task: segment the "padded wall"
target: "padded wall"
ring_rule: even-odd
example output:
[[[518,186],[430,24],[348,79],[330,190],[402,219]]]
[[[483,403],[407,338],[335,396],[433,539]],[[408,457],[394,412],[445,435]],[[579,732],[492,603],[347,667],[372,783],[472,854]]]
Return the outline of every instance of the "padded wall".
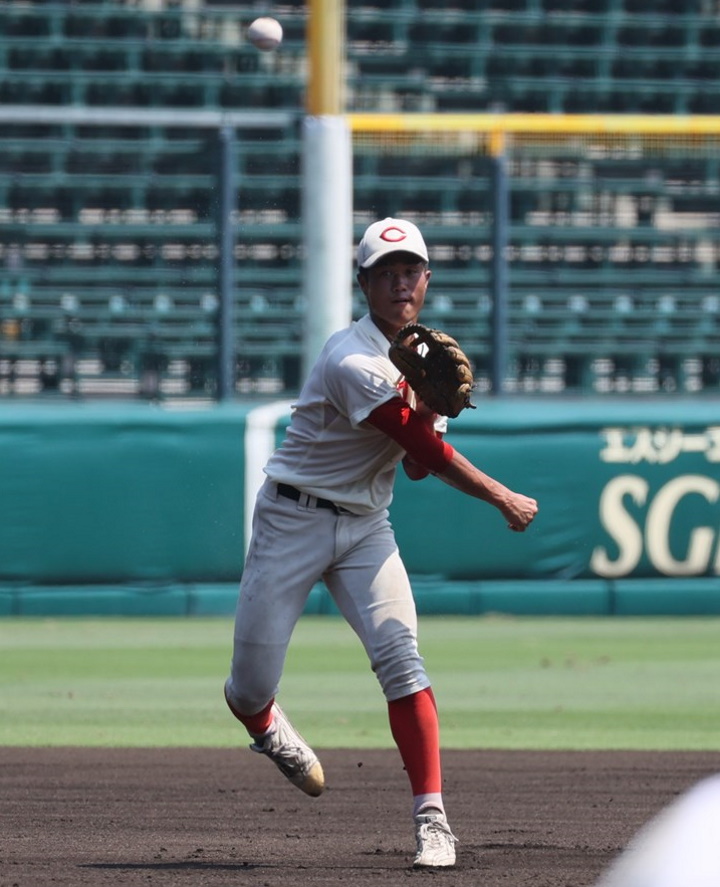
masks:
[[[229,580],[239,577],[242,564],[243,443],[244,410],[219,410],[176,412],[143,405],[58,407],[32,406],[0,409],[0,498],[5,518],[0,525],[0,582],[60,584]]]
[[[433,479],[414,484],[399,476],[391,515],[408,570],[418,580],[419,602],[429,612],[478,612],[497,608],[520,612],[720,612],[720,413],[715,402],[703,400],[629,401],[486,400],[452,424],[448,439],[482,468],[510,486],[538,497],[541,512],[527,534],[512,534],[493,507],[468,498]],[[247,511],[246,466],[264,461],[256,446],[270,447],[281,438],[288,417],[283,411],[267,435],[246,434],[256,412],[252,404],[177,411],[139,404],[66,406],[6,405],[0,411],[0,613],[198,613],[230,610],[242,569]],[[333,610],[315,595],[309,606],[320,613]],[[456,591],[442,595],[449,582]]]

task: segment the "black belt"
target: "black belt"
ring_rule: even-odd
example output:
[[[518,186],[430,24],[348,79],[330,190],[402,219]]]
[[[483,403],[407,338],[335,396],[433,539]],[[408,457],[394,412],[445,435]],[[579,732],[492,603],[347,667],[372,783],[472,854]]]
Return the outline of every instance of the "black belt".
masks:
[[[295,501],[299,501],[302,495],[306,495],[293,486],[278,482],[277,487],[278,494],[284,497]],[[315,500],[315,506],[319,508],[324,508],[332,510],[336,513],[340,513],[338,508],[332,501],[320,498],[310,497]]]

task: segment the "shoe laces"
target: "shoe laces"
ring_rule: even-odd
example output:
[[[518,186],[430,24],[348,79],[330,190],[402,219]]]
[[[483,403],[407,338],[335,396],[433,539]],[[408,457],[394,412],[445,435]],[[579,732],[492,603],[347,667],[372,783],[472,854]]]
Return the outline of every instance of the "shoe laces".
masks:
[[[444,817],[436,816],[429,816],[425,817],[421,815],[418,819],[419,831],[419,837],[433,847],[441,848],[449,841],[453,844],[458,841],[452,832],[449,825]]]
[[[249,747],[254,751],[267,755],[285,772],[293,774],[303,771],[303,767],[307,762],[307,751],[302,745],[292,742],[292,734],[288,737],[288,731],[283,731],[279,723],[277,728],[260,742],[256,741]]]

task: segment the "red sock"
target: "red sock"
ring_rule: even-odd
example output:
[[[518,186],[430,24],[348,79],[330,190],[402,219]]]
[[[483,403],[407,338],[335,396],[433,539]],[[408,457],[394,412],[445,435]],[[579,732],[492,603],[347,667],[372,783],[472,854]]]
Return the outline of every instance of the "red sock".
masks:
[[[388,702],[388,708],[391,731],[408,774],[414,796],[442,792],[442,783],[439,742],[439,726],[436,703],[432,690],[429,686],[420,692]]]
[[[272,724],[273,719],[271,711],[274,699],[271,699],[269,703],[260,711],[253,715],[244,715],[237,711],[230,702],[226,694],[226,701],[232,713],[246,728],[251,735],[256,736],[261,736],[269,730]]]

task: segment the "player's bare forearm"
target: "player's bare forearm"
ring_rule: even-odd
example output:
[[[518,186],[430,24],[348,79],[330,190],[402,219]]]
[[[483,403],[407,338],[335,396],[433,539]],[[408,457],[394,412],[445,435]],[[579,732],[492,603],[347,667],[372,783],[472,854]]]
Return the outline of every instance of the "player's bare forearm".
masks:
[[[534,518],[538,510],[537,502],[533,498],[514,492],[476,467],[459,452],[455,450],[452,460],[445,470],[436,476],[442,481],[466,494],[491,504],[499,510],[507,521],[510,529],[520,532],[524,531]]]

